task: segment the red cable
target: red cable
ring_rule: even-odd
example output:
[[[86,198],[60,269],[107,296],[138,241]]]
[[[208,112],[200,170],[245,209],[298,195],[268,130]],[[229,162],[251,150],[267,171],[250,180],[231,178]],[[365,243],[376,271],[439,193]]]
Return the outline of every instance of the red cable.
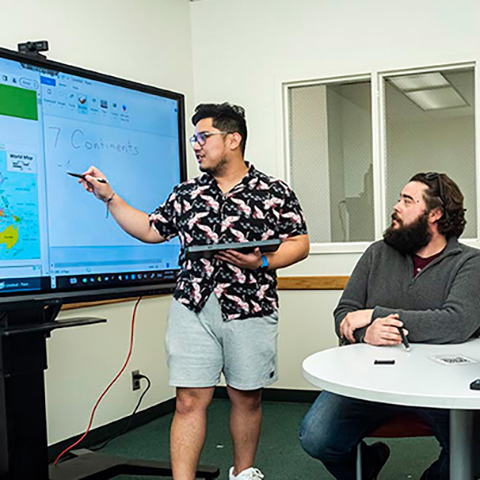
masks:
[[[119,372],[106,388],[100,396],[96,402],[91,414],[89,423],[87,428],[85,432],[81,437],[81,438],[60,453],[54,462],[54,466],[58,466],[57,465],[62,456],[68,452],[82,441],[88,434],[91,428],[96,410],[102,400],[106,394],[113,385],[122,374],[125,370],[130,360],[133,350],[134,331],[136,314],[137,308],[140,301],[142,298],[141,296],[136,302],[134,308],[132,318],[131,330],[130,339],[130,346],[128,354],[123,366]]]

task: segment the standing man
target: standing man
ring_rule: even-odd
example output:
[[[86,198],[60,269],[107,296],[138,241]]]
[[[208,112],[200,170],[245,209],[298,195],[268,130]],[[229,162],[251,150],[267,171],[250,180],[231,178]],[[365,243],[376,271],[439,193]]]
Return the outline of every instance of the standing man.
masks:
[[[402,191],[393,213],[391,226],[385,232],[384,239],[371,245],[358,262],[334,313],[337,336],[346,343],[362,342],[379,346],[399,345],[401,341],[399,329],[403,328],[410,341],[435,344],[464,342],[475,334],[480,325],[480,251],[459,243],[458,239],[463,232],[466,221],[464,217],[463,196],[458,187],[446,174],[421,173],[414,176]],[[449,478],[448,450],[449,446],[449,410],[426,408],[411,408],[365,401],[322,392],[304,419],[300,433],[301,445],[310,455],[321,460],[335,478],[343,480],[355,479],[356,445],[378,427],[400,413],[414,411],[428,424],[442,447],[440,457],[422,476],[423,480],[445,480]],[[388,458],[389,450],[386,444],[379,442],[368,447],[364,444],[363,462],[365,479],[375,479]]]
[[[221,373],[225,376],[231,405],[230,428],[234,449],[234,465],[230,470],[230,480],[252,480],[264,478],[263,474],[253,466],[260,434],[262,389],[277,380],[276,352],[278,308],[275,271],[304,259],[310,250],[304,217],[295,194],[286,184],[257,170],[244,159],[247,131],[244,108],[225,104],[199,104],[192,119],[196,133],[190,138],[202,175],[177,186],[164,203],[149,215],[131,207],[115,193],[110,185],[96,180],[105,176],[93,166],[85,174],[84,187],[106,203],[110,212],[122,229],[137,239],[149,243],[163,242],[178,235],[181,241],[180,272],[169,316],[166,343],[171,385],[176,387],[176,409],[171,430],[171,460],[175,480],[193,480],[206,432],[206,414]],[[188,260],[184,255],[186,246],[266,240],[275,238],[284,240],[277,251],[262,255],[259,250],[244,254],[231,249],[216,255],[214,259]]]

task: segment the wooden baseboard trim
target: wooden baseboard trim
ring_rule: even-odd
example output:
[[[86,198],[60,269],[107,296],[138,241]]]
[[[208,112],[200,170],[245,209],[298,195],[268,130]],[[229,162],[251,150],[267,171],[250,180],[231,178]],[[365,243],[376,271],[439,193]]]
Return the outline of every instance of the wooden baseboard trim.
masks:
[[[278,277],[278,290],[343,290],[349,280],[349,276],[291,276],[287,277]]]

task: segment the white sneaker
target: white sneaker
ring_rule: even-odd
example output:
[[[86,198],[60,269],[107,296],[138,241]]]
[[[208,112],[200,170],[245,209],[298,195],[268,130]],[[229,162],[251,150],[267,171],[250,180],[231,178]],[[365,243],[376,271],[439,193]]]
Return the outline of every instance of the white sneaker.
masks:
[[[247,469],[241,472],[236,476],[233,474],[234,470],[234,467],[231,467],[229,473],[229,480],[260,480],[264,478],[264,476],[261,471],[253,467]]]

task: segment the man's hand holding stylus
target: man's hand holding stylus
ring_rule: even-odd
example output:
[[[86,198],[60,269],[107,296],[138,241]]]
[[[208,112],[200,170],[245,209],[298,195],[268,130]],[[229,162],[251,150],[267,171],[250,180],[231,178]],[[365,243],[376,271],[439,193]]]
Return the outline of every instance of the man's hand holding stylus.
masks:
[[[367,329],[364,339],[365,343],[380,346],[388,346],[399,345],[402,341],[401,335],[398,329],[403,327],[403,323],[399,318],[399,314],[391,314],[386,317],[376,318]],[[408,336],[408,331],[404,329],[404,333]]]
[[[85,180],[81,179],[79,181],[84,187],[87,191],[92,193],[99,199],[104,202],[106,202],[115,194],[109,182],[104,183],[97,180],[100,179],[106,179],[105,175],[101,171],[92,165],[87,171],[83,173]]]

